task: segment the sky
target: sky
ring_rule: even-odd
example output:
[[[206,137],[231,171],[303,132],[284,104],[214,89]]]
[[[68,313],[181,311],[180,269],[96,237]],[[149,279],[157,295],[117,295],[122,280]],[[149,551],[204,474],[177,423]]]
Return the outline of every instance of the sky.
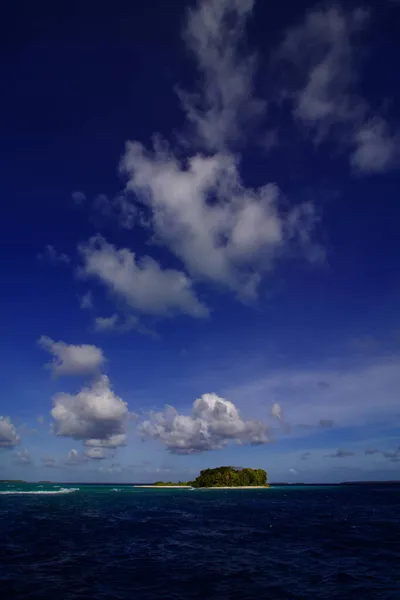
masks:
[[[400,292],[399,255],[400,89],[398,80],[400,4],[394,1],[336,2],[237,0],[190,0],[98,3],[88,2],[9,4],[1,23],[0,70],[2,93],[0,191],[1,197],[0,242],[1,312],[0,479],[105,482],[143,482],[193,479],[203,468],[234,465],[266,469],[270,481],[311,483],[400,478]]]

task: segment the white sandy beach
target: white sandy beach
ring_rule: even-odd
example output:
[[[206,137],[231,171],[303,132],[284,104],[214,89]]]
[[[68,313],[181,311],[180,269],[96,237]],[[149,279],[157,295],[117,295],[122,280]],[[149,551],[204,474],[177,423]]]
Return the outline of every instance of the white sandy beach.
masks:
[[[182,485],[176,485],[172,486],[164,485],[166,486],[156,485],[137,485],[133,487],[142,488],[147,488],[164,489],[168,488],[169,489],[175,489],[179,488],[194,489],[220,490],[241,489],[268,489],[267,487],[261,486],[240,486],[232,487],[234,486],[215,487],[211,487],[193,488],[192,486]]]

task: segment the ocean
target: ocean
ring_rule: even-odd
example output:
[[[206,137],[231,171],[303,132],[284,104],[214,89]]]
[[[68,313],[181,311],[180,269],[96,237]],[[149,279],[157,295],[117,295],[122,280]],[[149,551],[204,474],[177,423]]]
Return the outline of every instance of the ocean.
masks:
[[[292,599],[383,600],[400,599],[400,485],[303,487],[275,487],[259,490],[225,490],[139,489],[123,485],[58,485],[0,484],[0,600],[16,599],[39,600],[151,600],[209,600]]]

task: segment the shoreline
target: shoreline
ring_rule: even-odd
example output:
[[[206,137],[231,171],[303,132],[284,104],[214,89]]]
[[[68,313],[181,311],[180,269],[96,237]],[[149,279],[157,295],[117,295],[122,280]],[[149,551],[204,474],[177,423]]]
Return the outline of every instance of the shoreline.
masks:
[[[222,490],[228,490],[233,489],[237,490],[242,489],[268,489],[268,487],[262,486],[224,486],[204,487],[196,488],[191,486],[183,485],[176,485],[172,486],[164,485],[166,486],[158,485],[136,485],[132,487],[138,488],[142,488],[165,489],[191,489]]]
[[[265,486],[217,486],[213,486],[215,487],[211,487],[197,488],[195,489],[205,489],[209,490],[214,489],[221,489],[225,490],[232,489],[238,490],[243,489],[269,489]]]
[[[195,489],[191,487],[193,486],[183,485],[172,485],[174,486],[166,485],[135,485],[132,487],[137,488],[146,488],[163,489],[167,489],[165,488],[172,489],[177,489],[175,488],[182,489],[180,488],[189,489]]]

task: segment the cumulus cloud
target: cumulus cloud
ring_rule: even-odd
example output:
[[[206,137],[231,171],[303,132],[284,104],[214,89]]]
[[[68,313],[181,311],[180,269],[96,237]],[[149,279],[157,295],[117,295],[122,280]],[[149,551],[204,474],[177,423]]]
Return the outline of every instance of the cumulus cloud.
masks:
[[[390,132],[387,122],[378,117],[370,120],[361,126],[355,134],[354,139],[355,149],[351,156],[351,165],[358,171],[362,173],[379,173],[387,171],[393,166],[400,164],[400,149],[399,136]]]
[[[20,443],[20,438],[15,427],[11,421],[10,417],[0,416],[0,448],[6,448],[15,446]]]
[[[311,453],[309,452],[305,452],[301,454],[300,459],[303,460],[308,460],[311,455]]]
[[[50,338],[46,336],[42,336],[38,341],[39,346],[54,356],[52,362],[45,365],[51,369],[54,376],[63,375],[84,375],[97,372],[104,364],[106,360],[102,350],[96,346],[86,344],[78,345],[68,344],[62,341],[55,342]]]
[[[82,464],[86,461],[86,457],[81,454],[75,449],[71,449],[68,453],[67,457],[63,463],[67,466],[78,466]]]
[[[336,451],[330,454],[326,455],[326,457],[335,458],[344,458],[349,457],[354,455],[356,453],[342,449],[337,449]]]
[[[58,253],[55,248],[51,245],[46,245],[43,252],[38,254],[37,258],[42,261],[48,262],[54,264],[69,264],[71,261],[70,257],[64,253]]]
[[[272,416],[276,418],[280,421],[284,420],[283,419],[282,410],[280,404],[276,403],[274,403],[271,409],[271,412]]]
[[[366,455],[371,455],[378,454],[379,452],[379,450],[375,449],[366,449],[365,452]]]
[[[144,313],[166,315],[178,312],[194,317],[204,317],[208,315],[208,309],[198,300],[193,289],[191,281],[183,272],[172,269],[162,269],[158,262],[147,256],[137,259],[135,254],[126,248],[118,250],[114,245],[107,243],[102,237],[98,236],[91,239],[88,244],[81,245],[79,249],[83,262],[81,274],[87,277],[94,277],[104,285],[112,293],[120,299],[124,300],[129,306]]]
[[[51,414],[54,420],[53,426],[56,435],[70,437],[77,440],[85,440],[88,446],[115,447],[125,444],[125,429],[129,415],[127,403],[117,396],[110,387],[109,379],[104,375],[94,382],[91,387],[85,387],[75,395],[62,393],[56,395],[53,399],[53,407]]]
[[[21,466],[31,465],[32,463],[32,459],[28,450],[24,449],[23,450],[16,452],[13,457],[15,463]]]
[[[171,453],[180,454],[188,454],[220,449],[227,445],[230,440],[238,443],[263,444],[269,441],[267,425],[260,421],[254,420],[244,421],[240,415],[239,411],[233,403],[214,394],[204,394],[194,402],[191,415],[181,415],[175,408],[168,406],[165,411],[152,413],[151,418],[141,423],[139,429],[144,439],[149,438],[161,441]]]
[[[106,448],[100,447],[88,447],[85,452],[85,456],[91,459],[100,460],[102,460],[109,457],[110,456],[109,452]]]
[[[166,148],[156,142],[153,152],[147,152],[140,143],[129,141],[120,167],[128,178],[127,187],[150,211],[150,219],[156,239],[166,245],[185,265],[192,277],[225,286],[243,296],[254,297],[262,274],[272,267],[277,259],[295,249],[312,260],[319,256],[311,239],[316,217],[313,207],[308,202],[283,212],[280,191],[274,183],[268,183],[256,189],[246,188],[241,181],[236,158],[232,155],[219,153],[212,156],[194,155],[184,162],[177,158]]]
[[[264,113],[265,103],[255,96],[253,81],[256,63],[255,56],[250,55],[245,47],[245,30],[247,22],[252,13],[254,0],[204,0],[198,2],[195,8],[188,10],[183,35],[187,48],[196,65],[201,77],[198,93],[179,92],[188,121],[192,126],[196,142],[209,151],[217,151],[244,140],[250,127]]]
[[[85,441],[85,445],[91,447],[105,448],[114,449],[126,445],[127,437],[125,433],[120,433],[118,434],[111,435],[105,439],[88,439]]]

